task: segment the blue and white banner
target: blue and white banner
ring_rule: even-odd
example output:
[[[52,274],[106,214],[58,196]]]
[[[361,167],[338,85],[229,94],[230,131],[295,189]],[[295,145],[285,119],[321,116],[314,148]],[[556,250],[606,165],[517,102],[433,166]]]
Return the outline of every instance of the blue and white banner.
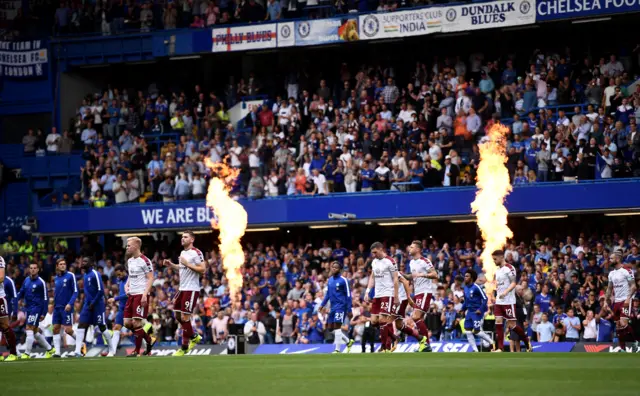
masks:
[[[278,47],[291,47],[296,45],[295,31],[296,27],[295,26],[295,22],[284,22],[282,23],[278,23]]]
[[[402,219],[420,217],[463,216],[469,214],[469,205],[475,197],[475,188],[460,188],[453,189],[432,189],[428,191],[409,193],[354,194],[334,195],[305,198],[278,197],[273,199],[253,200],[243,199],[239,200],[247,212],[250,227],[260,227],[277,224],[297,223],[302,224],[326,223],[328,214],[339,208],[341,212],[356,214],[358,221],[379,221],[390,218]],[[129,232],[137,230],[157,230],[173,228],[210,228],[211,211],[205,207],[205,201],[180,201],[173,203],[155,203],[114,205],[103,208],[76,207],[70,208],[41,208],[34,211],[38,221],[38,232],[45,234],[57,234],[78,235],[88,232]],[[637,207],[640,194],[640,179],[620,181],[616,179],[604,182],[592,181],[583,181],[579,183],[562,183],[544,187],[549,194],[566,198],[562,200],[541,200],[532,191],[540,187],[515,187],[506,204],[511,214],[529,213],[564,212],[568,210],[596,211],[605,208],[623,210]],[[438,201],[439,205],[423,205],[425,199]],[[616,200],[611,201],[610,196],[615,196]]]
[[[445,15],[442,32],[449,33],[473,30],[534,24],[536,20],[536,5],[535,0],[508,0],[506,1],[500,1],[481,3],[471,3],[467,5],[444,7],[444,15]]]
[[[27,41],[18,41],[14,42],[0,41],[0,77],[17,79],[44,78],[47,76],[48,62],[48,55],[47,42],[40,40],[31,40]]]
[[[554,20],[606,15],[607,14],[625,13],[640,12],[640,0],[539,0],[537,4],[537,15],[536,19],[538,22]]]
[[[255,350],[254,354],[325,354],[334,352],[334,345],[330,344],[291,344],[287,345],[283,344],[269,344],[267,345],[261,345]],[[433,352],[440,353],[467,353],[473,351],[471,347],[467,342],[459,341],[451,341],[447,342],[432,342],[431,345]],[[533,342],[533,352],[570,352],[576,343],[570,342],[548,343],[539,343]],[[400,343],[394,353],[413,353],[418,351],[419,343]],[[350,353],[362,353],[361,346],[357,344],[352,347]],[[374,351],[378,351],[381,345],[377,342],[374,346]],[[344,345],[341,351],[346,353],[346,348]],[[368,345],[366,352],[370,352]]]
[[[375,13],[359,16],[360,39],[364,40],[398,38],[404,37],[425,35],[442,31],[442,21],[444,18],[444,8],[440,7],[431,7],[405,11]]]
[[[329,44],[358,41],[359,40],[358,21],[357,17],[345,17],[343,18],[335,18],[300,21],[295,22],[294,24],[286,23],[278,29],[279,35],[279,46],[284,47],[293,45],[300,46]],[[291,31],[291,25],[293,25],[293,31]]]

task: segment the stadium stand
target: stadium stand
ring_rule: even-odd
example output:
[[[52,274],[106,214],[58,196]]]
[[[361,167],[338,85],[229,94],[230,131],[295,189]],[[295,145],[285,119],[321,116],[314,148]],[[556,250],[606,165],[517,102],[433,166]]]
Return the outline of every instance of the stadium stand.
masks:
[[[215,161],[227,159],[230,165],[242,170],[233,193],[254,199],[287,195],[318,195],[393,189],[404,191],[443,186],[473,185],[479,159],[478,144],[489,127],[499,121],[510,126],[507,163],[513,185],[544,182],[636,177],[640,176],[640,134],[636,133],[640,112],[640,84],[629,92],[631,64],[623,65],[614,54],[594,65],[587,57],[583,63],[570,61],[569,56],[538,50],[526,57],[531,60],[525,72],[516,72],[513,62],[484,59],[483,54],[443,59],[430,64],[418,63],[412,74],[396,76],[392,65],[384,69],[367,64],[355,69],[345,64],[335,72],[340,81],[323,81],[301,90],[296,72],[286,78],[287,95],[261,96],[264,104],[251,107],[247,116],[236,125],[229,122],[228,108],[258,92],[262,82],[253,76],[240,82],[223,98],[199,88],[162,92],[152,84],[148,90],[137,91],[118,86],[87,96],[79,105],[76,118],[62,136],[54,131],[45,137],[30,131],[24,138],[25,152],[37,151],[52,154],[69,151],[71,147],[82,149],[82,196],[89,201],[101,193],[100,201],[107,200],[107,204],[144,201],[170,201],[201,198],[209,175],[203,161],[206,156]]]

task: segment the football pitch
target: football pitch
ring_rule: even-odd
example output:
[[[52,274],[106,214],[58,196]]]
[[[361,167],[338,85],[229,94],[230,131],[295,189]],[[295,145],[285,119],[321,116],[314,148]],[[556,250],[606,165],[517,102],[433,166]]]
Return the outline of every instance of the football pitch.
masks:
[[[0,388],[3,395],[28,394],[32,395],[63,396],[87,395],[91,396],[154,395],[195,395],[202,394],[267,396],[276,395],[324,396],[431,395],[558,395],[562,396],[577,395],[638,395],[640,387],[640,354],[598,354],[578,353],[556,354],[426,354],[319,355],[269,355],[169,357],[92,359],[34,360],[0,364]]]

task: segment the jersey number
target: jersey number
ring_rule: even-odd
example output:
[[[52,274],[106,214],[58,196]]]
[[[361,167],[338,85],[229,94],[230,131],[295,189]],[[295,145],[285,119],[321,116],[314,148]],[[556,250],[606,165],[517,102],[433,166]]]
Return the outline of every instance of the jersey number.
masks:
[[[423,298],[419,298],[415,300],[415,303],[417,307],[422,307],[423,305]]]
[[[628,306],[623,306],[622,309],[622,313],[627,316],[630,316],[630,310]]]
[[[513,316],[513,310],[511,309],[506,309],[506,314],[509,316]]]
[[[381,302],[381,310],[389,312],[390,310],[389,302],[387,301],[383,301],[385,302]]]
[[[185,305],[185,309],[188,310],[190,309],[190,301],[187,301],[183,304]]]
[[[38,315],[29,315],[27,321],[29,323],[36,323],[38,320]]]
[[[334,318],[335,322],[342,322],[344,318],[344,313],[342,312],[336,312]]]
[[[473,322],[474,328],[481,328],[482,326],[482,321],[480,320]]]
[[[3,304],[1,305],[0,306],[0,314],[2,314],[6,313],[6,308],[4,304]]]
[[[143,307],[142,306],[138,306],[136,309],[137,314],[142,315],[143,311]]]

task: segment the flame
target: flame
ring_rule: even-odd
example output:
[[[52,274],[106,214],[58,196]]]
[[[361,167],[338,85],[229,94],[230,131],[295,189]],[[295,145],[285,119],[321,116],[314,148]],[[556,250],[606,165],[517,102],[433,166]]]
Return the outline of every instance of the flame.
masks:
[[[239,173],[238,169],[234,169],[223,163],[214,163],[209,158],[205,158],[205,165],[213,172],[206,197],[206,206],[214,212],[214,217],[211,222],[213,228],[219,230],[220,252],[222,257],[225,274],[229,284],[231,301],[239,301],[238,297],[243,285],[243,278],[241,269],[245,261],[245,256],[240,242],[247,227],[247,213],[241,204],[229,196],[229,190]]]
[[[507,161],[506,150],[506,135],[509,131],[508,127],[500,124],[495,124],[489,129],[486,140],[479,146],[480,156],[480,161],[477,172],[477,186],[476,199],[471,203],[472,212],[476,215],[477,223],[485,243],[481,257],[487,281],[486,286],[490,296],[495,288],[495,273],[497,268],[491,255],[493,251],[503,249],[508,239],[512,237],[513,233],[507,225],[507,219],[508,211],[504,205],[505,198],[512,190],[508,170],[505,165]]]

